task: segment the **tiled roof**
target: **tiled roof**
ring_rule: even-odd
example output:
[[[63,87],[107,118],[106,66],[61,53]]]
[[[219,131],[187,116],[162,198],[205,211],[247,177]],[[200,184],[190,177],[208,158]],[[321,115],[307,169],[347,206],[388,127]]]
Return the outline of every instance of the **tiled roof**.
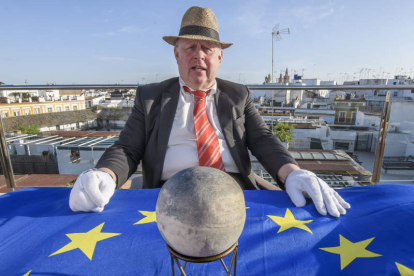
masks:
[[[83,94],[82,91],[83,90],[60,90],[59,93],[61,96],[70,95],[77,95],[79,96]]]
[[[74,123],[79,122],[93,121],[97,118],[97,114],[90,110],[79,110],[75,111],[57,112],[51,113],[37,114],[22,116],[11,117],[3,118],[4,129],[6,132],[16,130],[22,125],[28,127],[35,125],[39,127],[43,127],[61,125]]]
[[[132,111],[132,109],[119,109],[105,108],[99,113],[98,118],[100,120],[120,120],[127,121],[128,118]]]

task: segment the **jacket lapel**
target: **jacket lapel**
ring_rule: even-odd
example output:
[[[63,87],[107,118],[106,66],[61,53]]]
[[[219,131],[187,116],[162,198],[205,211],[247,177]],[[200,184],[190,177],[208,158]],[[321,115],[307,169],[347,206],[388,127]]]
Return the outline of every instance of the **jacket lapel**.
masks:
[[[241,161],[237,149],[235,145],[235,141],[233,135],[233,121],[232,117],[233,107],[228,95],[217,86],[217,91],[214,95],[218,118],[226,141],[234,161],[239,169],[240,173],[243,169],[242,163]]]

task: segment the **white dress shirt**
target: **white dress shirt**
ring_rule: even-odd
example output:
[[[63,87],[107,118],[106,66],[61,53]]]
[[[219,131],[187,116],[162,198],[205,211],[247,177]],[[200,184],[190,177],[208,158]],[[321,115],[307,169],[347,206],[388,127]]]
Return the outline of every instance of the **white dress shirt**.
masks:
[[[192,167],[199,166],[198,152],[193,118],[194,100],[194,95],[184,91],[183,86],[186,86],[193,91],[195,90],[186,85],[181,78],[179,78],[180,86],[180,93],[177,108],[174,119],[168,142],[161,180],[167,180],[176,173],[184,169]],[[208,119],[215,131],[219,142],[221,155],[225,168],[226,172],[240,173],[232,157],[230,152],[220,125],[214,100],[214,95],[217,90],[217,83],[215,82],[206,98],[206,111]]]

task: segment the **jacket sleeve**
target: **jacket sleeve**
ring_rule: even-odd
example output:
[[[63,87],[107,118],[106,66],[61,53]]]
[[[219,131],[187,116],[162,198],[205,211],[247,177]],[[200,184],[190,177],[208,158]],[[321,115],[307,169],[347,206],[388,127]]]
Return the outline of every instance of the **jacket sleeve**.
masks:
[[[245,115],[245,125],[247,136],[247,144],[249,149],[267,171],[277,182],[281,189],[285,189],[284,185],[278,177],[278,170],[284,165],[289,163],[298,164],[295,160],[275,135],[273,135],[271,130],[269,129],[251,101],[251,95],[249,89],[246,87],[248,94],[246,101],[244,113]]]
[[[105,152],[101,157],[96,166],[96,168],[100,168],[105,167],[111,169],[117,176],[117,186],[118,188],[125,183],[130,176],[136,171],[137,167],[143,156],[145,149],[146,142],[145,139],[145,112],[141,100],[139,87],[137,89],[135,103],[131,113],[126,123],[124,128],[121,132],[118,140],[108,149]]]

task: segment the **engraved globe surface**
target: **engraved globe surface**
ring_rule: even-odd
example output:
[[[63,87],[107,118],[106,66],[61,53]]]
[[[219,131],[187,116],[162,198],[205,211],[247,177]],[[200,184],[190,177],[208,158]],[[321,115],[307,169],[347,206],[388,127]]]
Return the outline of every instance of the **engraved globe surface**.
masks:
[[[246,216],[245,201],[243,191],[234,179],[227,174],[217,169],[206,167],[194,167],[179,172],[169,179],[163,186],[159,194],[156,206],[156,215],[158,228],[167,244],[180,254],[193,257],[205,257],[214,256],[227,250],[237,241],[242,232],[245,222]]]

